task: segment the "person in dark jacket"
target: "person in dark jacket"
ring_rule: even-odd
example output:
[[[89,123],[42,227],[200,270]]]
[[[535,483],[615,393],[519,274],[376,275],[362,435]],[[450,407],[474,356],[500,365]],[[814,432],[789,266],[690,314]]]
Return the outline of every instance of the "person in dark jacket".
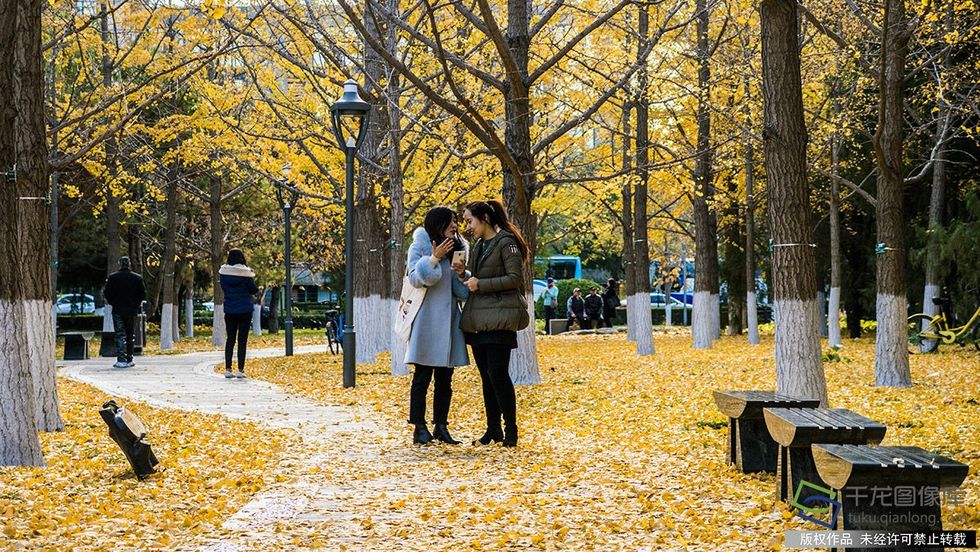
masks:
[[[581,290],[578,288],[574,288],[572,296],[568,300],[566,304],[566,312],[568,320],[568,330],[572,329],[573,324],[577,323],[580,329],[584,329],[585,307],[584,300],[581,295]]]
[[[606,285],[603,295],[603,320],[606,327],[613,328],[612,320],[616,315],[616,309],[621,305],[621,301],[618,295],[619,282],[614,278],[609,278]]]
[[[254,279],[255,272],[247,266],[244,254],[240,249],[231,249],[228,255],[227,264],[221,266],[219,272],[220,284],[224,294],[224,317],[226,328],[225,363],[225,378],[235,377],[232,371],[232,357],[237,339],[238,346],[237,353],[238,378],[245,378],[244,370],[246,355],[248,334],[254,309],[254,297],[259,291]]]
[[[130,267],[131,263],[128,257],[124,256],[119,259],[119,270],[109,276],[103,289],[103,296],[106,302],[110,305],[116,341],[117,355],[117,361],[113,366],[117,368],[133,367],[134,337],[136,319],[146,295],[145,285],[141,276],[132,272]]]
[[[475,441],[473,445],[488,445],[494,442],[502,442],[505,447],[517,446],[516,393],[508,371],[511,351],[517,347],[517,331],[526,328],[530,322],[524,279],[524,264],[528,254],[526,242],[517,229],[510,221],[500,200],[472,202],[466,206],[463,216],[469,230],[477,240],[471,250],[468,271],[457,272],[464,281],[468,294],[461,316],[460,326],[471,349],[481,377],[487,425],[484,435]],[[501,431],[501,417],[505,426]]]
[[[585,320],[586,326],[582,329],[594,329],[602,325],[603,298],[597,292],[599,288],[592,286],[589,295],[584,298],[585,308]]]

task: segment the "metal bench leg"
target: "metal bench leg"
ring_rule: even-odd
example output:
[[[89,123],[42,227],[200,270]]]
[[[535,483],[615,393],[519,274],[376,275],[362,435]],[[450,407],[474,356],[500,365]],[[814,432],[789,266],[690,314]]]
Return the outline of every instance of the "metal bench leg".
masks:
[[[776,473],[778,456],[778,444],[771,438],[764,420],[760,419],[737,419],[737,437],[736,464],[740,471],[747,473],[761,472]]]
[[[939,497],[935,495],[935,504],[930,504],[931,500],[922,498],[930,495],[928,491],[939,488],[938,480],[935,485],[902,485],[901,480],[889,481],[883,480],[875,485],[847,487],[837,493],[842,506],[835,530],[859,530],[897,532],[942,531],[941,508],[939,504]],[[903,489],[902,493],[913,492],[912,506],[895,506],[895,500],[898,493],[894,489]],[[941,546],[915,548],[934,552],[940,552],[945,549]],[[876,486],[888,490],[874,498],[872,488]],[[847,551],[871,551],[882,549],[858,548],[847,548]],[[911,488],[915,491],[903,491]]]

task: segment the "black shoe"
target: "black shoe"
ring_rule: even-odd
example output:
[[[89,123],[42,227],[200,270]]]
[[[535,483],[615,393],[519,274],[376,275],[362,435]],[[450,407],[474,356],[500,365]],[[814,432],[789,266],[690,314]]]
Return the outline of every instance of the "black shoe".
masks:
[[[430,443],[433,439],[433,435],[429,431],[426,424],[416,424],[413,437],[413,444],[426,444]]]
[[[473,446],[488,445],[495,442],[503,442],[503,433],[498,429],[494,430],[488,429],[482,437],[472,442]]]
[[[516,447],[518,439],[518,431],[516,425],[511,427],[507,427],[505,430],[505,435],[503,439],[503,446],[508,447]]]
[[[447,424],[436,424],[434,427],[434,431],[433,435],[434,439],[447,444],[456,445],[461,444],[461,441],[455,440],[448,431]]]

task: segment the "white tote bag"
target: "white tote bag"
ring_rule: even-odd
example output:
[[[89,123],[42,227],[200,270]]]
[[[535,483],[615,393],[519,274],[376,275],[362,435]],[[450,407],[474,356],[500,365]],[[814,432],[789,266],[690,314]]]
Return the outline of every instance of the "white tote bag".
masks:
[[[395,329],[394,329],[396,336],[405,342],[408,342],[411,336],[412,326],[424,299],[427,288],[416,288],[410,284],[407,267],[403,281],[399,304],[396,316]]]

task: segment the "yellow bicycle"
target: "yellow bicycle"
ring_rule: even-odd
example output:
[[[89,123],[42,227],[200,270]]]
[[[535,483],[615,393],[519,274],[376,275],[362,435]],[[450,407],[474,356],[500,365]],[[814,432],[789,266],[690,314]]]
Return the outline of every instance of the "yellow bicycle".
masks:
[[[940,307],[940,313],[935,316],[923,313],[915,314],[908,318],[908,340],[910,353],[926,353],[936,351],[940,344],[952,344],[957,343],[963,346],[972,343],[980,352],[980,307],[978,307],[969,320],[961,326],[950,326],[950,320],[947,316],[948,308],[951,301],[947,298],[933,298],[933,302]]]

